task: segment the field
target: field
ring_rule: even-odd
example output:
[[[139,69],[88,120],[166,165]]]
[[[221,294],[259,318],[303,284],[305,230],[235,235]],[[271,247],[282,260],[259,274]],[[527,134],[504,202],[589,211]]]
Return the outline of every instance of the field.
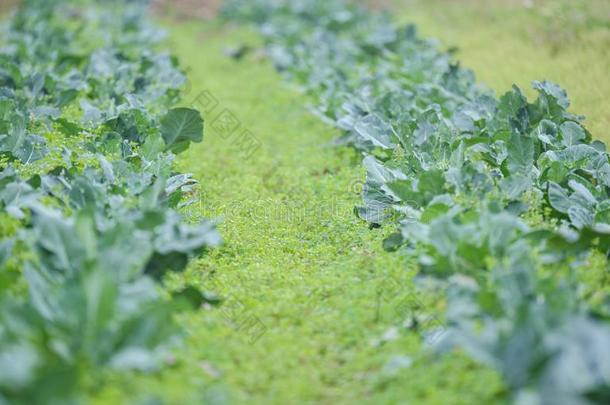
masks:
[[[165,29],[169,35],[158,43],[150,39],[141,9],[128,9],[105,37],[96,30],[116,12],[101,4],[63,2],[74,23],[28,10],[0,45],[0,98],[0,205],[5,210],[0,218],[0,302],[6,310],[0,318],[0,403],[432,403],[606,403],[610,387],[608,277],[610,164],[601,141],[608,141],[609,116],[610,18],[605,1],[570,2],[587,17],[548,24],[568,12],[547,2],[529,7],[515,1],[387,1],[371,5],[391,8],[392,24],[415,23],[421,36],[437,38],[440,50],[458,47],[451,57],[404,31],[402,40],[388,40],[387,23],[355,8],[348,19],[340,2],[302,1],[274,9],[268,1],[231,0],[217,16],[215,7],[187,2],[155,6],[153,30]],[[12,53],[6,42],[20,44],[38,22],[50,28],[59,42],[65,30],[75,45],[58,60],[38,42],[38,53]],[[9,142],[23,116],[28,116],[25,144],[45,141],[26,156]],[[85,84],[65,103],[61,86],[74,86],[65,64],[83,73]],[[451,61],[455,58],[499,96],[492,96]],[[32,92],[35,69],[48,75],[41,94]],[[562,85],[573,103],[568,112],[563,93],[546,79]],[[96,57],[96,48],[114,56],[106,64]],[[514,82],[524,90],[504,96]],[[74,232],[82,242],[69,243]]]
[[[527,90],[532,81],[547,79],[561,84],[569,94],[575,111],[586,116],[586,124],[595,135],[607,142],[610,138],[608,131],[610,116],[605,96],[609,91],[607,78],[610,61],[610,4],[604,0],[582,1],[532,1],[532,7],[526,7],[528,1],[483,1],[473,0],[445,1],[441,0],[423,1],[409,1],[395,0],[395,7],[402,11],[396,20],[415,23],[423,35],[439,39],[445,47],[458,47],[457,57],[465,66],[474,70],[481,81],[499,92],[505,91],[514,83]]]

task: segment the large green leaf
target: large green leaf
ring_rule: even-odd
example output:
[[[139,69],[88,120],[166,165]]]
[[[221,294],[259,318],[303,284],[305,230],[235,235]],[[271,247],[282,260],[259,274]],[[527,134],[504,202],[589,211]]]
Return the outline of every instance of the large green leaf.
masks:
[[[171,110],[161,119],[161,133],[167,149],[172,150],[175,154],[186,150],[191,142],[199,142],[203,141],[204,122],[199,112],[196,110],[188,108],[176,108]]]
[[[528,136],[517,133],[513,133],[510,138],[507,147],[508,156],[507,159],[507,166],[508,170],[511,175],[519,175],[524,176],[529,174],[534,162],[535,146],[534,139]]]

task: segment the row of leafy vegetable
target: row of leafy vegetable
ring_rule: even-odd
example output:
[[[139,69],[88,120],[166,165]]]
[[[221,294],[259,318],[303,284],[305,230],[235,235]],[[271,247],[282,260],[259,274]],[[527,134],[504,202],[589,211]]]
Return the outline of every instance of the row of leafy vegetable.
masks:
[[[368,171],[362,206],[357,208],[358,215],[374,226],[397,223],[398,231],[384,242],[387,249],[407,251],[419,262],[422,275],[445,281],[448,332],[436,348],[443,351],[457,346],[500,371],[515,401],[527,403],[608,403],[610,399],[610,304],[603,285],[581,284],[593,272],[608,275],[607,259],[610,249],[610,164],[605,145],[593,139],[582,123],[583,118],[570,113],[566,92],[550,81],[532,83],[539,97],[532,102],[516,86],[499,98],[476,82],[473,72],[460,67],[450,52],[440,51],[437,42],[419,38],[413,26],[394,28],[387,14],[373,13],[353,4],[332,0],[273,1],[269,0],[228,0],[223,15],[229,20],[257,24],[266,42],[267,53],[281,72],[299,84],[314,101],[313,112],[344,132],[339,143],[352,145],[365,155],[363,163]]]
[[[105,370],[153,370],[167,358],[168,350],[178,342],[179,330],[173,320],[177,312],[200,305],[203,298],[194,288],[176,292],[170,298],[158,283],[167,271],[182,271],[192,257],[221,241],[212,223],[185,224],[178,211],[197,183],[187,174],[173,172],[174,155],[203,138],[203,121],[198,111],[186,108],[170,108],[178,101],[185,79],[173,57],[155,50],[163,34],[149,22],[141,2],[99,2],[26,0],[3,27],[0,37],[0,240],[0,403],[64,403],[81,399],[83,390]]]

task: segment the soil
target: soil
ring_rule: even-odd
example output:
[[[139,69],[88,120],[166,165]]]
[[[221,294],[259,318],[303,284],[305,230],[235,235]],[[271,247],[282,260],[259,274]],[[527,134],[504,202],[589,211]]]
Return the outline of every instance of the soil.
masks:
[[[180,19],[188,20],[191,19],[211,19],[215,17],[223,0],[153,0],[152,4],[156,13],[166,16],[171,16]],[[396,0],[353,0],[359,2],[375,9],[390,9]]]
[[[160,15],[169,16],[180,19],[188,20],[193,19],[211,19],[215,17],[222,2],[222,0],[152,0],[152,6],[154,11]]]

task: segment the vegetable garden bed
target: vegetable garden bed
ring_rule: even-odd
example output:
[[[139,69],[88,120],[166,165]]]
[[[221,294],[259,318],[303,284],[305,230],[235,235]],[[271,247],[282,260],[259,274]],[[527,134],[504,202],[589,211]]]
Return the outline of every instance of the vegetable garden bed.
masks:
[[[534,82],[532,92],[514,87],[498,98],[433,41],[421,39],[413,26],[394,27],[388,16],[338,1],[226,1],[219,21],[163,20],[171,35],[165,41],[138,4],[82,2],[27,1],[9,20],[0,40],[0,204],[4,208],[0,218],[0,402],[13,403],[328,403],[607,403],[610,384],[608,282],[610,164],[605,147],[570,108],[567,94],[554,82]]]

